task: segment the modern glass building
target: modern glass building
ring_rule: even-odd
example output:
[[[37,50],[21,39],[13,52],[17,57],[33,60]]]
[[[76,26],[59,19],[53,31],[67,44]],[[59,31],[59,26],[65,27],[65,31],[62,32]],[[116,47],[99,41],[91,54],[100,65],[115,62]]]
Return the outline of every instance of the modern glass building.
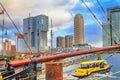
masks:
[[[107,23],[103,23],[102,25],[103,29],[102,27],[103,31],[102,29],[103,33],[103,46],[105,47],[106,46],[110,46],[111,41],[110,34],[110,25]]]
[[[43,51],[47,49],[47,44],[48,40],[47,35],[48,30],[49,22],[48,16],[44,15],[38,15],[38,16],[27,18],[26,17],[23,21],[23,31],[26,43],[27,41],[28,43],[28,24],[30,24],[30,44],[29,44],[32,51],[35,52],[39,51]],[[28,49],[26,45],[25,46],[27,52],[28,50]]]
[[[106,39],[107,37],[105,37],[105,35],[108,35],[108,33],[105,34],[105,33],[103,33],[104,36],[103,36],[103,46],[115,45],[117,43],[117,44],[120,44],[120,35],[119,35],[120,34],[120,6],[117,6],[117,7],[108,8],[107,12],[108,22],[107,22],[109,27],[108,30],[111,33],[109,34],[110,35],[110,41],[108,41],[109,39],[108,40]],[[103,29],[105,29],[103,24]],[[111,42],[107,44],[107,42]],[[109,29],[110,28],[110,29]],[[103,30],[104,31],[104,30]],[[107,41],[106,40],[107,40]]]

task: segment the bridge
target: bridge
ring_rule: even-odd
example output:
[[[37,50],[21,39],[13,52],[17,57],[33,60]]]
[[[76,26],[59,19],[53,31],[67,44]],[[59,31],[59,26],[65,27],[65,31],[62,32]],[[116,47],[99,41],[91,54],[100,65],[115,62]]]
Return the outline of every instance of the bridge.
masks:
[[[30,76],[30,75],[34,77],[32,77],[30,77],[35,79],[33,80],[38,80],[36,76],[37,68],[36,70],[36,65],[37,63],[41,63],[48,62],[52,60],[53,62],[57,60],[57,61],[61,59],[73,57],[83,55],[90,54],[94,54],[87,57],[89,58],[83,58],[85,57],[81,58],[83,57],[77,59],[70,62],[71,61],[64,63],[65,68],[66,67],[67,67],[73,64],[77,63],[77,61],[79,62],[83,60],[89,60],[91,58],[96,56],[95,53],[100,53],[101,51],[101,53],[105,51],[109,51],[119,49],[120,47],[119,45],[114,45],[116,46],[111,46],[102,48],[98,48],[87,50],[75,52],[69,53],[64,53],[48,56],[47,56],[39,58],[40,57],[36,58],[35,56],[35,58],[23,60],[11,61],[11,63],[10,63],[12,67],[18,67],[24,65],[28,65],[25,69],[19,72],[13,74],[9,76],[4,77],[3,80],[12,79],[16,79],[22,77],[24,77],[20,75],[26,74],[27,77],[29,73],[29,78]],[[34,74],[34,76],[32,75]]]

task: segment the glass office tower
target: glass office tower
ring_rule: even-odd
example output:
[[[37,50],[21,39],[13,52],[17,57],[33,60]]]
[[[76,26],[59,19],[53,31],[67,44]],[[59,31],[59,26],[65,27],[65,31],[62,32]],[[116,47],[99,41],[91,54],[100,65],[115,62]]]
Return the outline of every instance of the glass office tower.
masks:
[[[109,26],[107,30],[109,32],[109,34],[108,33],[103,33],[103,35],[107,35],[107,34],[110,35],[110,41],[108,41],[109,40],[109,38],[108,39],[106,39],[107,37],[103,36],[103,46],[109,46],[110,45],[120,44],[120,35],[119,35],[120,34],[120,6],[117,6],[117,7],[108,8],[108,10],[107,10],[107,18],[108,18],[108,22],[107,22],[108,26]],[[105,28],[104,28],[104,24],[103,24],[103,32]],[[110,42],[110,43],[106,44],[107,42]],[[106,40],[108,40],[106,41]],[[110,29],[109,28],[110,28]]]
[[[108,23],[104,23],[102,24],[103,30],[103,46],[105,47],[106,46],[110,46],[111,41],[110,34],[110,25]]]
[[[43,51],[44,48],[46,51],[48,41],[47,34],[48,30],[49,22],[48,16],[44,15],[38,15],[38,16],[27,18],[26,17],[23,21],[23,32],[25,37],[25,41],[28,42],[28,24],[30,24],[30,44],[29,44],[32,51],[33,52],[37,52],[39,49],[39,51]],[[26,51],[28,51],[27,45],[25,45]]]

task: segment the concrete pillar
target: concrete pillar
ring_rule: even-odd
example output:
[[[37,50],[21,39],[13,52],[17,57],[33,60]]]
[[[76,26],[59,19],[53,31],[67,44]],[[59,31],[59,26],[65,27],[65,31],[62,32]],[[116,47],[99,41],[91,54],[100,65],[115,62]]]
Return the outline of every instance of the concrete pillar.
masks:
[[[46,63],[46,80],[63,80],[63,67],[61,62],[48,62],[50,63]]]

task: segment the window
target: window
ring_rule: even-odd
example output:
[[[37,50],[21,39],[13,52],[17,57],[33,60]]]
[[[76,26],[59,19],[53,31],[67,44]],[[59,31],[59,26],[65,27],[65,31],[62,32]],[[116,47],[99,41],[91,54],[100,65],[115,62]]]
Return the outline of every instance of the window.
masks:
[[[31,32],[31,46],[34,47],[35,45],[35,37],[34,32]]]

